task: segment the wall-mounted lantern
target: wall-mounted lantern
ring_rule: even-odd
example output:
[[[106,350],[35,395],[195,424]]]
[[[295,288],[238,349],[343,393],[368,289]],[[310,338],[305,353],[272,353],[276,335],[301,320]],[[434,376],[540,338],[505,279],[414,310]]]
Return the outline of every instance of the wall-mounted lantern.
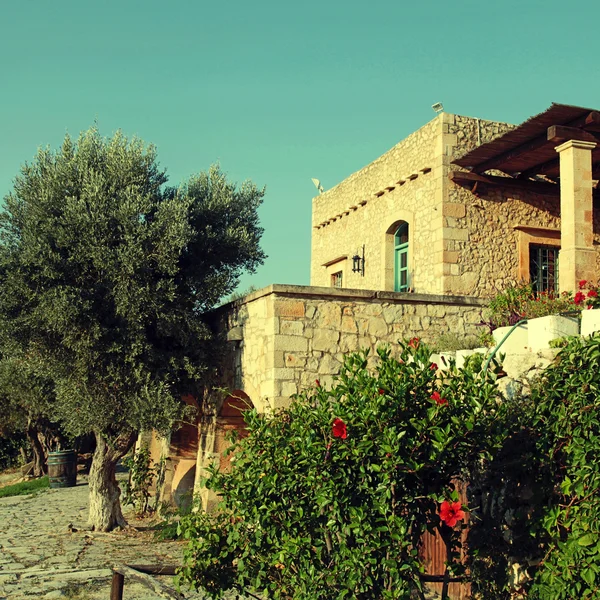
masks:
[[[356,253],[352,258],[352,272],[359,273],[364,277],[365,263],[365,247],[363,244],[362,249],[362,256],[360,255],[358,249]]]

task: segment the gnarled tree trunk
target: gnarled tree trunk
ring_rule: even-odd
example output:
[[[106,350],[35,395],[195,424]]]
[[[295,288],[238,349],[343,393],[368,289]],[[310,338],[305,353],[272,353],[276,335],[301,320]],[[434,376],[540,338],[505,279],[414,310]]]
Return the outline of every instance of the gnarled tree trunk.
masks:
[[[135,433],[123,434],[116,439],[114,444],[109,444],[100,432],[95,432],[96,446],[88,478],[89,484],[89,517],[88,521],[94,530],[107,532],[119,527],[125,527],[127,523],[124,518],[121,510],[120,497],[121,492],[115,477],[117,461],[131,448],[135,440]]]
[[[38,429],[35,423],[30,420],[28,420],[26,431],[26,436],[32,449],[33,457],[33,477],[41,477],[47,473],[46,454],[38,436]]]

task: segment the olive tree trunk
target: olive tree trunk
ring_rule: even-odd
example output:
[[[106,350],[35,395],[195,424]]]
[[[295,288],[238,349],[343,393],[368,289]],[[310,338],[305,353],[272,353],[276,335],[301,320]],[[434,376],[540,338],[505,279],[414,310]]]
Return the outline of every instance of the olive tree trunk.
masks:
[[[116,480],[116,466],[118,461],[132,446],[136,437],[135,433],[124,434],[118,437],[114,444],[109,444],[100,432],[95,432],[96,446],[88,478],[89,486],[89,516],[88,521],[93,530],[107,532],[119,527],[125,527],[127,523],[123,516],[120,501],[121,491]]]
[[[35,423],[29,420],[26,430],[26,435],[32,451],[33,457],[33,477],[41,477],[47,473],[46,454],[38,436],[38,429]]]

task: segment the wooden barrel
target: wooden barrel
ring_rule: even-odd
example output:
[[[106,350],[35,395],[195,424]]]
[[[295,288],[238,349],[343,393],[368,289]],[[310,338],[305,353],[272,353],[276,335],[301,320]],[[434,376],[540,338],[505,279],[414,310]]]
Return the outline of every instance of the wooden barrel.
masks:
[[[72,487],[76,485],[77,469],[77,456],[75,450],[66,450],[55,452],[49,452],[47,462],[50,488],[55,488]]]

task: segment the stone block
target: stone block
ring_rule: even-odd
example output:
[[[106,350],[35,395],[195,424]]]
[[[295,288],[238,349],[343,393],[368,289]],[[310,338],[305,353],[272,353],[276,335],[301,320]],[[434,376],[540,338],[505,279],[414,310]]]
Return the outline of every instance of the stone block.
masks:
[[[341,352],[354,352],[358,350],[358,335],[348,334],[341,334],[338,346]]]
[[[386,323],[384,319],[379,317],[371,317],[368,321],[368,333],[373,336],[377,337],[381,337],[385,336],[388,332],[388,328]]]
[[[503,343],[499,350],[499,352],[509,355],[516,354],[523,354],[528,351],[529,347],[528,329],[527,324],[521,324],[513,331]],[[502,341],[505,335],[509,333],[512,327],[502,327],[494,330],[493,335],[496,346]]]
[[[286,317],[295,317],[300,318],[305,316],[305,304],[303,301],[295,300],[284,300],[278,299],[275,304],[275,308],[274,312],[275,316]]]
[[[332,328],[336,329],[340,327],[341,319],[341,308],[338,304],[332,303],[321,303],[319,306],[315,316],[316,321],[319,327]]]
[[[557,315],[552,315],[528,320],[528,334],[529,346],[533,352],[545,349],[550,348],[549,342],[555,339],[579,334],[579,320],[575,317],[569,317]]]
[[[404,315],[404,306],[400,305],[388,305],[383,307],[383,317],[387,324],[394,323],[401,321]]]
[[[306,338],[294,335],[276,335],[274,341],[274,351],[281,350],[291,352],[306,352],[308,349],[308,341]]]
[[[291,321],[282,319],[280,321],[280,334],[289,335],[303,335],[304,323],[298,320]]]
[[[336,349],[339,341],[340,335],[339,331],[323,329],[315,329],[312,341],[312,349],[325,352],[328,352]]]
[[[284,353],[284,359],[285,367],[292,368],[302,368],[306,366],[307,359],[306,355],[301,354],[289,353]],[[278,364],[274,366],[279,366]]]
[[[444,263],[458,263],[459,257],[459,252],[457,251],[450,251],[444,250],[442,258]]]
[[[281,383],[281,396],[288,397],[298,393],[298,388],[296,382],[285,381]]]
[[[468,241],[469,237],[469,230],[465,228],[459,229],[458,228],[444,227],[443,230],[444,239],[448,239],[462,241]]]
[[[600,331],[600,309],[587,309],[582,311],[581,330],[581,336],[589,336],[599,331]]]
[[[321,374],[334,375],[338,373],[341,367],[341,363],[333,356],[330,354],[324,354],[320,362],[319,363],[318,372],[321,376]]]
[[[358,328],[355,320],[352,316],[344,315],[341,320],[341,331],[344,333],[358,333]]]
[[[466,215],[466,208],[464,204],[460,203],[451,203],[447,202],[443,204],[442,213],[445,217],[460,218],[464,218]]]

